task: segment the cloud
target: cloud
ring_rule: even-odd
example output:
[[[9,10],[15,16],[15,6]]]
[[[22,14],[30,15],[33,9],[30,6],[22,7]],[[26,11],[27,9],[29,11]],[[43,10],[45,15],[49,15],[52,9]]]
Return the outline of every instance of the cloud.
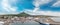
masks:
[[[26,10],[25,9],[25,13],[32,15],[43,15],[54,16],[60,16],[60,12],[56,12],[50,11],[39,11],[33,12],[33,10],[28,10],[30,9]]]
[[[29,9],[25,10],[25,13],[31,14],[30,15],[48,15],[48,16],[60,16],[60,12],[54,12],[54,11],[41,11],[41,10],[39,10],[41,8],[39,7],[40,5],[45,4],[50,2],[50,0],[37,0],[32,3],[35,5],[35,7],[34,10],[29,10]],[[55,6],[57,4],[57,6],[59,6],[60,2],[56,2],[55,4],[53,4]],[[52,1],[52,0],[51,0]],[[57,4],[58,3],[58,4]]]
[[[37,6],[48,3],[52,1],[53,0],[34,0],[33,3],[33,4]]]
[[[54,12],[54,11],[42,11],[38,9],[41,9],[39,8],[40,5],[45,4],[50,2],[50,0],[36,0],[35,2],[32,3],[35,5],[35,7],[34,10],[30,10],[29,9],[25,11],[27,13],[31,15],[48,15],[48,16],[60,16],[60,12]],[[51,1],[53,1],[51,0]],[[57,5],[59,5],[57,4]],[[56,4],[56,3],[55,3]]]
[[[33,11],[34,12],[38,11],[40,8],[39,6],[43,5],[41,4],[46,4],[52,1],[53,0],[34,0],[33,3],[33,4],[35,7]]]
[[[57,1],[57,2],[52,5],[52,7],[60,7],[60,0]]]
[[[14,13],[17,12],[17,7],[15,6],[11,6],[11,3],[10,5],[9,0],[2,0],[1,3],[2,9],[1,7],[2,10],[1,11],[5,13],[6,12],[10,13]],[[13,2],[17,2],[14,0],[10,1]]]
[[[12,14],[19,14],[19,12],[15,12],[5,13],[7,12],[3,13],[5,12],[0,12],[0,15]]]

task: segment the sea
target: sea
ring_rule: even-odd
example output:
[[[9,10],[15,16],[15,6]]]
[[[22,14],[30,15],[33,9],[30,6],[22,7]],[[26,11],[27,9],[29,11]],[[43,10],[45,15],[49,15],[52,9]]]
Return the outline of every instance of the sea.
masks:
[[[23,22],[23,23],[19,21],[15,21],[14,23],[10,23],[9,25],[50,25],[48,24],[41,24],[37,22],[33,21],[27,21]]]

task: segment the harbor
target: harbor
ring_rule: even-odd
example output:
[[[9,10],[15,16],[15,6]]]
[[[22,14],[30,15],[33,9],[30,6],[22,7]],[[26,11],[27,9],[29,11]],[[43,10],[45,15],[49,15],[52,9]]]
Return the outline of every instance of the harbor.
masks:
[[[0,25],[60,25],[60,22],[55,22],[52,20],[48,18],[39,18],[27,17],[28,18],[22,17],[16,17],[9,19],[0,21]]]
[[[0,15],[0,24],[3,25],[60,25],[60,21],[59,23],[60,19],[59,21],[60,17],[56,16],[52,16],[40,15],[30,15],[23,12],[19,14],[6,15]]]
[[[39,21],[41,21],[37,19],[39,18],[34,18],[30,19],[22,17],[21,18],[17,17],[19,18],[14,17],[16,18],[8,19],[7,20],[3,22],[1,20],[2,24],[7,25],[12,25],[10,24],[15,25],[12,23],[16,23],[18,25],[19,24],[20,25],[24,25],[22,24],[27,25],[27,24],[30,25],[40,25]],[[12,19],[13,19],[13,20],[12,21]]]
[[[60,25],[60,0],[0,0],[0,25]]]

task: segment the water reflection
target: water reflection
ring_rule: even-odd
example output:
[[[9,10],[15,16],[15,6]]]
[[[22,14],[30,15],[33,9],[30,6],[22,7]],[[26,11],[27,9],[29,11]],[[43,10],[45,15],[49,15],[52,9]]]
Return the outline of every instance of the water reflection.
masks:
[[[23,23],[19,21],[14,21],[14,23],[10,23],[9,25],[22,25]]]
[[[12,25],[50,25],[45,23],[40,23],[44,21],[41,19],[36,18],[32,19],[25,18],[21,18],[20,21],[16,21],[17,19],[13,21],[14,22],[9,24]],[[41,21],[40,22],[40,20],[41,20]]]
[[[37,22],[33,21],[26,20],[28,21],[26,21],[23,23],[19,21],[15,21],[14,23],[10,23],[10,25],[41,25]]]

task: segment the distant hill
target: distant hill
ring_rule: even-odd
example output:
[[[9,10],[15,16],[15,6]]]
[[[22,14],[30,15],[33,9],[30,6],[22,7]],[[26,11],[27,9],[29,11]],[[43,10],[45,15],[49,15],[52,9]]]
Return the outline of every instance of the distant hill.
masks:
[[[54,16],[42,15],[31,15],[24,12],[22,12],[18,14],[12,14],[0,15],[1,16],[14,16],[25,17],[23,16],[27,17],[29,16],[32,17],[54,17]],[[56,16],[55,15],[55,17],[56,17]]]

